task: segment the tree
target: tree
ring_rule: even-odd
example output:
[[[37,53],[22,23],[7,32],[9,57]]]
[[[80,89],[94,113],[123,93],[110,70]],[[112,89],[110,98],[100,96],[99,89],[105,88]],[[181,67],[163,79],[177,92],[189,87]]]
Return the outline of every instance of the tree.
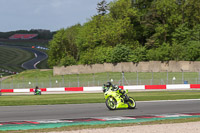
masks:
[[[63,53],[65,38],[63,38],[63,36],[65,32],[65,30],[63,29],[59,30],[54,36],[52,41],[50,41],[50,44],[48,54],[48,64],[51,68],[52,67],[59,64],[61,59],[63,58]]]
[[[147,53],[146,55],[147,51],[146,47],[138,46],[140,47],[135,48],[130,55],[130,61],[133,62],[147,61],[147,56],[146,58]]]
[[[65,65],[76,64],[89,64],[109,62],[115,63],[123,61],[130,61],[135,62],[151,60],[163,61],[176,60],[193,60],[191,61],[199,60],[200,28],[200,0],[124,0],[115,0],[107,4],[106,0],[103,0],[97,4],[98,15],[92,16],[87,22],[82,25],[76,25],[60,31],[56,34],[50,44],[50,48],[49,53],[50,57],[49,62],[56,65],[61,64]],[[54,53],[56,57],[53,57]]]
[[[180,60],[184,60],[184,55],[185,53],[184,52],[186,51],[184,46],[183,48],[183,45],[175,43],[173,43],[172,46],[171,54],[172,60],[179,61]]]
[[[185,52],[185,60],[190,61],[200,61],[200,45],[199,41],[190,41],[187,47],[187,50],[183,51]]]
[[[148,50],[147,54],[147,58],[148,60],[161,61],[167,61],[171,60],[171,46],[168,44],[165,43],[160,46],[160,47]]]
[[[120,44],[119,44],[113,49],[112,58],[112,63],[126,62],[130,61],[130,57],[131,49],[128,47],[124,45]]]
[[[99,46],[101,47],[97,47],[94,49],[89,49],[80,55],[79,65],[80,64],[96,64],[94,63],[102,64],[106,62],[109,63],[111,63],[112,58],[113,48],[111,47]]]
[[[147,41],[146,45],[150,47],[160,47],[158,46],[164,43],[164,42],[167,43],[171,41],[171,33],[173,33],[176,27],[178,27],[181,22],[182,18],[180,11],[178,7],[179,7],[175,0],[162,0],[156,1],[158,0],[151,2],[151,7],[149,8],[147,13],[146,13],[144,22],[146,30],[147,37]]]
[[[103,0],[97,4],[97,10],[99,15],[105,15],[106,14],[108,9],[108,5],[106,1],[107,0]]]
[[[81,27],[81,25],[79,24],[72,26],[66,29],[62,29],[57,32],[54,36],[52,41],[50,41],[50,45],[48,55],[49,55],[48,62],[48,63],[51,67],[55,65],[63,65],[67,66],[68,65],[72,65],[76,64],[76,60],[77,61],[79,57],[78,48],[76,43],[78,32],[79,34],[79,30]]]

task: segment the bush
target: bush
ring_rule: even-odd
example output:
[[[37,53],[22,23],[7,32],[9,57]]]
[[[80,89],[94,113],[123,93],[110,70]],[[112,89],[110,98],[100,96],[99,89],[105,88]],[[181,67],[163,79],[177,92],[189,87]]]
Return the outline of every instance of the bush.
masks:
[[[101,47],[97,47],[94,49],[89,49],[88,51],[81,54],[79,64],[93,64],[97,63],[98,64],[102,64],[106,62],[108,63],[112,62],[111,61],[113,49],[112,47],[107,47],[99,46]]]
[[[163,43],[164,44],[159,47],[154,49],[152,49],[148,50],[147,54],[147,58],[148,60],[163,61],[167,61],[171,60],[171,46],[169,44]]]
[[[71,56],[67,56],[63,58],[60,60],[59,66],[66,66],[75,65],[76,64],[76,60]]]
[[[147,51],[145,47],[136,47],[138,48],[134,49],[130,55],[130,59],[128,59],[132,62],[136,62],[145,61],[147,60],[146,53]]]
[[[125,62],[126,62],[130,61],[131,53],[131,49],[128,47],[124,45],[120,44],[119,44],[113,49],[112,58],[112,63]]]

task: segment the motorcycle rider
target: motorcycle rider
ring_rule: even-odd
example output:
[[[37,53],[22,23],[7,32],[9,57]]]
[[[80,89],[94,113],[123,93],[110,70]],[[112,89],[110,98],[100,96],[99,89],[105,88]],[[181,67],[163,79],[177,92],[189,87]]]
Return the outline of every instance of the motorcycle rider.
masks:
[[[104,87],[103,92],[109,91],[107,90],[112,89],[110,90],[115,91],[119,90],[119,92],[121,95],[121,97],[126,101],[124,102],[128,101],[128,97],[123,89],[119,88],[117,85],[113,85],[111,82],[107,82],[106,86],[104,83],[104,85],[103,89]]]
[[[39,87],[37,85],[35,88],[35,93],[38,91]]]

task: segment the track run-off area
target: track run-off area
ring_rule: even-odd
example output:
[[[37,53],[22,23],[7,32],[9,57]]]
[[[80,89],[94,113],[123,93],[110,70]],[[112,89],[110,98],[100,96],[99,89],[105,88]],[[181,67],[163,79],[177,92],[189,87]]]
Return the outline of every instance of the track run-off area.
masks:
[[[22,106],[1,106],[0,115],[0,130],[16,130],[33,129],[52,128],[65,126],[78,125],[92,125],[101,124],[124,123],[133,123],[150,121],[170,119],[191,118],[196,118],[196,117],[200,118],[200,99],[188,99],[186,100],[170,100],[148,101],[138,101],[136,109],[120,109],[113,111],[108,110],[104,103],[84,104],[73,104],[51,105],[44,105]]]

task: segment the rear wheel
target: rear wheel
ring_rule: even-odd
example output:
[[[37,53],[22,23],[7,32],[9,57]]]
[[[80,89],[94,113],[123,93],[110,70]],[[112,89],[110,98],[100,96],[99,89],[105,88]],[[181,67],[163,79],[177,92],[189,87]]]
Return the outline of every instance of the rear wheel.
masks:
[[[115,98],[111,97],[108,97],[106,100],[106,106],[109,108],[107,109],[114,110],[116,109],[117,101],[116,102]]]
[[[136,103],[134,99],[131,97],[130,96],[127,102],[128,104],[128,108],[130,109],[134,109],[136,107]]]

